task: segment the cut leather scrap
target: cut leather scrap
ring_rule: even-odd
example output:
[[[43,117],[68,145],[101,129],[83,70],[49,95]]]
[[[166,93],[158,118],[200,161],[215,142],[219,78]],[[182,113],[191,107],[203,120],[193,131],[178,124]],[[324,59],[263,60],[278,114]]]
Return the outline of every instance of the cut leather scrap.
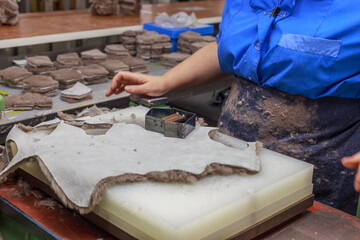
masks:
[[[104,67],[109,73],[107,76],[109,77],[107,78],[113,78],[118,72],[123,71],[128,71],[130,70],[129,66],[124,63],[124,62],[117,60],[113,59],[109,59],[105,61],[99,64]]]
[[[68,89],[61,92],[61,96],[60,96],[62,100],[68,102],[73,103],[82,101],[90,99],[92,99],[92,89],[88,87],[83,84],[78,82],[72,87]]]
[[[18,4],[16,0],[0,0],[0,25],[6,25],[6,24],[10,25],[14,25],[18,23],[19,19],[19,9]]]
[[[133,57],[129,56],[122,59],[122,60],[125,64],[129,66],[131,72],[137,72],[144,73],[148,71],[147,67],[147,63],[146,61],[142,59],[137,57]]]
[[[51,77],[52,75],[53,79],[59,82],[59,89],[67,89],[74,86],[77,82],[83,81],[83,77],[81,73],[80,74],[77,70],[73,70],[64,68],[62,69],[60,69],[53,72],[51,72]]]
[[[32,56],[34,57],[29,57],[25,60],[27,60],[27,63],[25,67],[28,71],[32,72],[35,74],[47,75],[51,73],[49,72],[56,70],[56,68],[53,63],[48,56]]]
[[[38,93],[51,97],[56,95],[57,94],[57,90],[59,86],[59,83],[52,78],[48,76],[44,75],[33,75],[23,81],[23,87],[24,91],[29,92]]]
[[[163,64],[164,65],[173,67],[174,66],[175,66],[189,57],[190,57],[190,54],[177,52],[172,52],[174,53],[170,53],[161,55],[160,59]]]
[[[94,64],[96,64],[106,60],[107,56],[106,54],[102,52],[98,49],[92,49],[90,50],[84,51],[80,53],[81,55],[82,60],[85,65]]]
[[[255,173],[260,171],[260,160],[257,154],[258,144],[254,143],[231,143],[240,149],[229,147],[222,143],[212,140],[209,135],[209,131],[216,131],[210,134],[213,139],[218,133],[216,129],[204,127],[198,127],[185,139],[167,138],[160,134],[148,131],[137,125],[121,123],[115,124],[103,135],[87,135],[84,130],[61,122],[53,132],[33,131],[26,133],[16,126],[11,131],[8,135],[6,143],[12,142],[16,144],[18,151],[13,157],[9,154],[11,160],[0,176],[1,182],[24,161],[37,160],[41,169],[50,182],[55,192],[65,205],[82,213],[88,213],[100,200],[106,188],[120,183],[146,181],[151,180],[165,182],[186,182],[190,183],[212,174]],[[224,138],[232,138],[228,136]]]
[[[40,94],[34,93],[23,93],[21,94],[17,94],[9,96],[5,96],[5,101],[6,109],[11,110],[22,110],[41,109],[51,109],[53,104],[53,102],[51,98]]]
[[[32,73],[28,71],[24,68],[21,68],[16,66],[12,66],[5,69],[0,70],[0,78],[2,83],[10,87],[15,88],[22,88],[22,84],[23,80],[33,75]]]
[[[76,52],[71,52],[69,53],[61,54],[57,55],[55,66],[59,69],[67,68],[71,68],[83,65],[79,56]]]
[[[107,81],[108,79],[107,75],[110,73],[103,67],[103,66],[95,64],[91,64],[83,67],[80,67],[77,71],[82,74],[84,79],[84,83],[88,85],[91,84],[103,83]]]

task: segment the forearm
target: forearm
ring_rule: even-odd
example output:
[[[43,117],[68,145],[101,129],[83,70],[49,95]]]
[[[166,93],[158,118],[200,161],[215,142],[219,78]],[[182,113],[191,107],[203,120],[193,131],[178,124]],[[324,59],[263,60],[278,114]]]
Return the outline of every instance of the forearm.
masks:
[[[223,78],[226,74],[221,73],[217,54],[217,43],[211,43],[195,53],[186,60],[175,67],[162,76],[153,76],[129,72],[126,71],[118,73],[113,79],[106,94],[108,96],[121,93],[124,90],[131,94],[142,94],[152,96],[160,96],[172,90],[189,88]]]
[[[217,43],[215,42],[209,44],[192,55],[187,59],[170,70],[163,76],[164,86],[166,92],[171,91],[177,89],[184,89],[207,83],[218,79],[226,76],[227,74],[221,73],[219,64],[218,60],[217,49]]]

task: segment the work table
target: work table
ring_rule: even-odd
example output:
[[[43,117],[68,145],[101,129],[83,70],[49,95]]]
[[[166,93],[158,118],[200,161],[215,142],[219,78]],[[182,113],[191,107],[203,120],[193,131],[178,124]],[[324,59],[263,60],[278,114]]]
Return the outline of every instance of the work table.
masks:
[[[220,23],[221,17],[225,1],[220,0],[218,1],[205,1],[183,2],[167,4],[143,5],[140,15],[126,16],[94,16],[89,13],[88,9],[84,10],[55,11],[53,12],[29,13],[20,14],[19,24],[14,26],[0,26],[0,49],[12,47],[16,47],[39,44],[50,43],[89,38],[111,36],[118,35],[127,30],[137,30],[142,29],[143,24],[149,22],[153,22],[158,13],[166,12],[170,15],[180,11],[184,11],[190,14],[194,12],[199,20],[199,22],[211,24]]]
[[[33,193],[26,197],[23,187],[19,186],[15,180],[11,180],[1,185],[0,192],[0,211],[16,220],[26,228],[37,233],[39,237],[49,239],[88,239],[88,240],[101,238],[106,239],[115,239],[107,233],[102,230],[79,215],[57,203],[52,206],[39,205],[35,203],[48,198],[44,196],[37,198]],[[314,205],[305,212],[297,216],[289,221],[262,235],[255,239],[339,239],[356,240],[360,235],[360,219],[325,205],[314,201]]]

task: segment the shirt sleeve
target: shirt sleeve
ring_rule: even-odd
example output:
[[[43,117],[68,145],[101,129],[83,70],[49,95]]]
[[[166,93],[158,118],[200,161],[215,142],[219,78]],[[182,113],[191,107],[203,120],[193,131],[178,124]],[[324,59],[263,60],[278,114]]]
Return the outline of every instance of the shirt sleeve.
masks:
[[[230,15],[230,7],[233,0],[226,0],[225,3],[222,15],[222,19],[219,25],[219,32],[216,37],[216,41],[219,45],[219,43],[221,40],[222,34],[222,30],[224,26],[226,26],[229,21]]]

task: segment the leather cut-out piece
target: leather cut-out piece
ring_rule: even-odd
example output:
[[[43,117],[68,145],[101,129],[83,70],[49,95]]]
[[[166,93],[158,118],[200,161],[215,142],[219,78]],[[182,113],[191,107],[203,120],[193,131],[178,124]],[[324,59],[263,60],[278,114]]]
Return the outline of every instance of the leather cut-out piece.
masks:
[[[163,65],[169,66],[171,67],[175,66],[186,59],[190,56],[190,54],[177,52],[172,52],[174,53],[170,53],[161,55],[160,59]]]
[[[121,14],[126,15],[132,15],[139,14],[141,9],[141,1],[139,0],[121,0],[120,3],[120,10]]]
[[[23,80],[33,75],[34,74],[28,71],[24,68],[21,68],[16,66],[12,66],[5,69],[1,70],[0,71],[0,82],[3,84],[12,88],[17,88],[21,89],[22,87]]]
[[[99,50],[100,49],[93,49],[89,50],[81,52],[81,56],[82,60],[85,65],[96,64],[105,61],[107,57],[107,55]]]
[[[52,97],[57,95],[57,90],[59,86],[59,83],[52,78],[48,76],[42,75],[34,75],[25,79],[23,82],[23,88],[25,92],[29,92],[38,93],[42,94],[46,96]]]
[[[53,63],[48,56],[33,56],[35,57],[30,57],[26,58],[27,62],[26,66],[25,67],[27,70],[35,74],[48,75],[53,71],[57,69],[56,68]]]
[[[92,99],[92,89],[88,87],[83,84],[78,82],[72,87],[68,89],[61,92],[61,94],[60,98],[64,101],[72,103],[74,103],[90,99]]]
[[[102,66],[96,64],[92,64],[90,65],[84,66],[77,69],[78,72],[82,74],[84,79],[84,83],[88,85],[91,84],[105,83],[108,79],[107,75],[110,73]]]
[[[195,52],[210,43],[216,41],[216,38],[212,36],[201,36],[201,34],[194,32],[190,31],[179,34],[178,43],[177,47],[178,51],[178,52],[187,53],[191,54]]]
[[[191,52],[190,47],[191,43],[203,41],[202,40],[201,34],[195,32],[189,31],[179,34],[178,42],[177,47],[177,51],[179,52],[188,53],[190,54]]]
[[[121,123],[115,124],[103,135],[88,135],[83,129],[74,127],[61,122],[54,131],[31,131],[26,133],[17,127],[13,128],[8,136],[7,141],[13,141],[16,145],[18,150],[8,165],[1,174],[0,179],[4,180],[8,174],[15,170],[21,162],[26,160],[37,159],[41,169],[50,182],[52,187],[63,203],[71,208],[75,209],[82,213],[88,213],[100,200],[106,188],[116,184],[143,181],[180,182],[191,183],[209,175],[218,174],[225,175],[237,173],[242,174],[253,174],[260,171],[260,160],[258,154],[260,147],[254,143],[245,143],[227,136],[223,136],[214,129],[210,128],[198,127],[185,139],[167,138],[160,134],[148,131],[137,125]]]
[[[18,23],[19,19],[19,8],[16,0],[0,0],[0,25],[14,25]]]
[[[146,32],[142,34],[138,34],[136,37],[136,49],[137,53],[136,55],[141,58],[146,60],[153,59],[158,59],[165,51],[165,47],[167,52],[168,50],[168,44],[171,44],[170,41],[171,40],[169,36],[164,34],[158,34],[157,32],[151,31],[146,31]]]
[[[53,104],[52,99],[49,97],[40,94],[34,93],[21,93],[23,94],[18,94],[9,96],[5,96],[5,101],[6,109],[11,110],[22,110],[41,109],[51,109]]]
[[[210,43],[208,42],[202,41],[204,42],[197,42],[193,43],[190,45],[190,49],[191,53],[194,53],[204,47],[208,45]]]
[[[115,16],[120,15],[120,7],[118,1],[119,0],[91,0],[92,4],[90,7],[90,13],[93,15],[112,16],[111,15]]]
[[[73,68],[75,67],[82,66],[82,62],[80,57],[79,56],[76,52],[69,52],[71,53],[61,54],[57,55],[55,65],[58,69],[69,68]]]
[[[216,40],[217,39],[213,36],[207,35],[206,36],[202,36],[202,41],[210,43],[211,42],[215,42]]]
[[[83,81],[83,77],[81,73],[80,73],[76,70],[67,69],[63,68],[65,69],[60,69],[55,71],[51,73],[51,75],[53,78],[55,80],[59,82],[59,89],[67,89],[74,86],[77,82],[79,82]]]
[[[128,71],[130,70],[129,66],[124,63],[124,62],[118,60],[112,59],[110,59],[104,62],[100,63],[100,65],[104,67],[109,73],[107,76],[111,79],[112,78],[119,72],[122,71]]]
[[[120,59],[127,56],[130,56],[128,49],[127,49],[121,44],[111,44],[106,46],[104,50],[109,58],[114,59]]]
[[[127,58],[123,58],[122,60],[125,64],[129,66],[130,70],[130,71],[135,72],[146,73],[148,71],[147,66],[147,62],[144,60],[140,58],[136,57],[125,57]]]

